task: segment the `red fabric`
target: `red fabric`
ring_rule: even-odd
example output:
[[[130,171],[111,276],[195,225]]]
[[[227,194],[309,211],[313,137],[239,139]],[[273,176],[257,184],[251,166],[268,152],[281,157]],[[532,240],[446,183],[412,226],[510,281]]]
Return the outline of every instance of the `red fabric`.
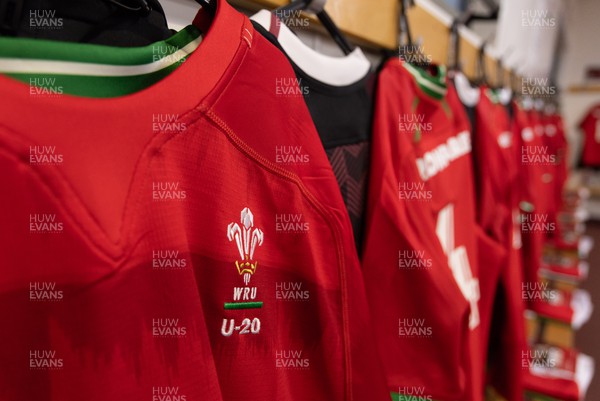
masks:
[[[554,113],[544,116],[546,138],[553,154],[556,155],[556,161],[554,167],[554,189],[553,210],[556,215],[561,210],[563,203],[563,190],[568,177],[568,143],[562,117],[559,113]]]
[[[561,277],[566,280],[571,281],[580,282],[587,277],[586,276],[587,272],[580,268],[579,264],[580,264],[579,260],[575,260],[574,262],[569,265],[547,264],[542,264],[540,272],[550,277]]]
[[[532,204],[536,213],[546,213],[549,207],[547,203],[549,201],[545,196],[547,187],[542,180],[544,173],[552,166],[551,159],[550,149],[544,142],[544,127],[541,122],[539,113],[534,110],[527,111],[515,103],[514,108],[515,113],[513,127],[513,131],[514,137],[519,146],[517,148],[518,159],[520,162],[520,172],[521,194],[520,200]]]
[[[536,344],[527,353],[524,362],[526,370],[525,379],[525,386],[527,390],[542,394],[562,400],[569,401],[581,401],[585,395],[585,389],[580,389],[576,379],[579,354],[576,350],[557,347],[540,344]]]
[[[513,104],[514,114],[512,128],[516,146],[519,174],[518,179],[519,185],[517,189],[518,193],[517,197],[521,218],[520,227],[522,243],[523,275],[524,281],[533,285],[538,282],[538,272],[541,262],[542,250],[545,234],[538,229],[538,220],[544,216],[544,209],[539,200],[539,195],[544,193],[541,178],[543,171],[542,162],[544,155],[545,157],[539,125],[536,133],[536,122],[534,112],[528,112],[516,103]]]
[[[533,201],[536,213],[547,214],[551,217],[556,207],[554,187],[555,189],[555,179],[554,174],[558,159],[555,153],[555,146],[546,134],[545,116],[540,111],[533,109],[528,111],[529,120],[535,135],[534,141],[524,143],[531,149],[537,146],[541,151],[536,153],[533,158],[530,157],[527,167],[531,173],[530,182],[537,191],[533,195]],[[521,160],[525,163],[525,158]],[[527,156],[523,153],[523,157]]]
[[[591,107],[580,123],[579,126],[584,136],[584,141],[582,157],[582,161],[584,165],[594,167],[600,166],[600,104],[597,104]]]
[[[526,111],[516,102],[512,102],[513,114],[513,118],[511,122],[511,128],[515,145],[515,160],[517,160],[518,180],[520,185],[518,189],[518,204],[523,201],[532,203],[533,195],[534,190],[529,188],[529,183],[528,170],[524,167],[523,158],[523,146],[528,143],[534,140],[535,136],[534,135],[533,128]]]
[[[28,86],[0,76],[0,183],[5,190],[0,200],[0,258],[4,267],[0,285],[0,317],[5,324],[0,334],[0,399],[9,401],[36,400],[44,401],[149,399],[158,391],[175,391],[189,400],[217,401],[248,400],[389,400],[374,347],[364,289],[349,222],[335,179],[302,98],[276,98],[276,78],[293,79],[294,73],[284,56],[253,30],[249,20],[220,0],[216,17],[200,47],[175,72],[145,91],[114,99],[91,99],[68,96],[31,98]],[[234,264],[241,259],[235,241],[228,240],[228,226],[238,223],[245,207],[252,211],[254,227],[262,230],[265,239],[252,256],[259,265],[247,284]],[[64,157],[64,163],[53,167],[28,164],[30,146],[53,145]],[[275,229],[278,214],[300,214],[310,229],[306,234],[281,233]],[[264,303],[259,309],[224,309],[226,302],[234,302],[234,288],[256,289],[256,300]],[[29,300],[31,283],[50,283],[65,294],[59,302],[38,302]],[[30,233],[31,214],[50,214],[63,225],[59,233]],[[172,114],[186,127],[183,132],[151,132],[152,115],[157,113]],[[30,351],[47,350],[64,363],[61,369],[29,369]],[[280,146],[299,146],[310,162],[284,166],[276,160]],[[182,200],[152,200],[156,184],[169,183],[186,192]],[[155,252],[173,251],[186,266],[178,268],[153,268]],[[309,295],[303,302],[278,299],[277,287],[294,283]],[[286,369],[277,361],[294,351],[305,368]],[[180,335],[155,336],[164,332],[160,319]],[[225,337],[230,318],[238,328]],[[253,331],[242,334],[245,318]]]
[[[526,334],[524,316],[524,304],[521,287],[523,281],[521,248],[513,243],[509,256],[507,264],[501,273],[501,287],[497,299],[497,306],[493,312],[493,320],[491,328],[491,339],[488,380],[500,394],[508,400],[523,400],[523,373],[521,369],[515,367],[521,363],[521,355],[526,346]]]
[[[573,293],[557,289],[550,289],[552,296],[542,299],[536,299],[531,305],[533,311],[540,315],[571,325],[573,318],[574,311],[571,305],[572,295]]]
[[[454,176],[450,179],[445,172],[425,182],[417,166],[417,159],[429,150],[466,129],[466,121],[448,120],[439,102],[427,98],[399,60],[388,60],[379,77],[372,148],[372,162],[369,188],[366,241],[363,253],[363,270],[378,343],[390,391],[397,392],[403,387],[421,387],[425,395],[437,400],[479,399],[471,396],[474,379],[470,341],[473,333],[468,330],[469,304],[456,283],[436,233],[437,215],[440,209],[457,200],[454,220],[456,224],[456,246],[469,245],[468,261],[474,267],[476,255],[470,253],[475,244],[472,201],[466,201],[463,209],[462,196],[471,197],[470,183],[470,159],[466,155],[454,162],[447,171]],[[421,101],[415,114],[421,113],[437,132],[424,132],[419,143],[413,147],[414,132],[399,132],[399,115],[411,115],[415,96]],[[421,319],[431,331],[429,336],[409,338],[397,325],[405,321],[400,319]],[[406,258],[418,263],[422,268],[407,268]]]
[[[480,367],[478,381],[483,384],[485,375],[485,367],[488,362],[488,353],[491,330],[493,308],[498,307],[496,297],[502,295],[496,292],[500,289],[500,273],[508,261],[508,238],[511,227],[510,193],[503,182],[510,179],[502,155],[494,130],[501,127],[500,121],[495,121],[493,105],[487,98],[485,89],[475,89],[481,95],[476,105],[467,107],[467,111],[472,113],[472,156],[475,196],[474,212],[476,216],[477,226],[475,230],[477,241],[477,258],[480,298],[479,302],[480,322],[479,328],[480,336],[480,346],[472,354],[478,358],[477,363]],[[462,110],[456,107],[455,116],[462,116]],[[452,98],[451,93],[448,98]]]
[[[550,396],[558,400],[571,401],[581,401],[578,387],[575,381],[565,379],[540,377],[530,374],[526,374],[525,379],[526,387],[531,391],[533,391],[539,394]]]
[[[519,262],[519,249],[515,248],[513,239],[514,225],[513,218],[515,207],[514,195],[518,172],[514,156],[514,140],[507,111],[503,105],[493,102],[487,88],[482,86],[480,100],[476,106],[475,128],[473,153],[474,157],[477,195],[477,207],[478,223],[485,233],[479,246],[481,291],[482,295],[482,309],[487,312],[483,314],[482,325],[483,336],[481,354],[485,358],[489,348],[490,354],[488,359],[489,371],[488,380],[505,398],[516,401],[523,398],[522,372],[520,368],[522,352],[525,348],[526,344],[523,314],[524,309],[521,291],[521,266]]]
[[[550,181],[543,195],[548,198],[548,208],[549,220],[555,224],[555,231],[548,236],[555,239],[560,237],[560,227],[558,223],[558,215],[563,206],[563,191],[568,175],[568,162],[567,158],[568,150],[568,146],[561,115],[556,112],[551,114],[541,114],[541,121],[544,128],[544,144],[549,148],[548,153],[553,156],[553,164],[549,166],[546,171],[546,177],[552,177]]]
[[[488,89],[482,86],[480,100],[476,106],[476,122],[473,154],[475,163],[475,171],[477,194],[477,212],[478,224],[483,227],[490,236],[500,243],[507,244],[512,225],[512,191],[511,187],[516,180],[518,172],[514,162],[514,143],[507,112],[501,104],[492,102],[487,93]]]

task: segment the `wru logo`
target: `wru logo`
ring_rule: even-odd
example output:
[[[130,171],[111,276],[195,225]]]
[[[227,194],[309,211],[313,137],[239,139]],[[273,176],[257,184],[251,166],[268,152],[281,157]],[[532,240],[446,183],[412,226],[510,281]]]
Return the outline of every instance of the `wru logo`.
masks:
[[[258,261],[252,260],[257,246],[261,246],[263,242],[264,236],[263,232],[259,229],[254,227],[254,220],[253,215],[249,208],[244,208],[241,212],[241,221],[242,227],[236,223],[230,223],[227,228],[227,236],[230,242],[235,239],[237,245],[241,260],[237,260],[235,264],[239,274],[243,276],[245,285],[248,285],[252,275],[256,272]]]

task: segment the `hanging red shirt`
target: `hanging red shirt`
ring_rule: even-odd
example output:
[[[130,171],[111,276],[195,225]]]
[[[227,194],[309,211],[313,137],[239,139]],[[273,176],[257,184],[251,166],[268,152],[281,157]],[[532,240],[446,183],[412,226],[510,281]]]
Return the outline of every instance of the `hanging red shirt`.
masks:
[[[216,16],[207,30],[207,16],[201,12],[193,23],[206,34],[198,48],[172,73],[151,86],[125,96],[103,99],[66,95],[32,96],[32,86],[0,75],[0,182],[5,191],[0,200],[0,254],[4,269],[0,283],[0,318],[7,323],[0,334],[0,398],[9,401],[36,400],[58,401],[143,400],[168,394],[203,401],[264,400],[389,400],[372,337],[364,289],[348,216],[328,160],[302,98],[277,96],[277,85],[295,81],[293,69],[281,53],[255,32],[249,20],[222,0],[218,2]],[[30,66],[59,72],[76,65],[75,74],[95,68],[125,80],[156,65],[138,63],[138,58],[157,47],[114,50],[104,66],[78,59],[83,53],[99,59],[111,48],[31,40],[16,50],[15,59],[27,57],[27,48],[35,45],[51,54],[39,60],[3,65]],[[60,162],[32,164],[31,154],[63,155]],[[54,303],[37,296],[62,293]]]

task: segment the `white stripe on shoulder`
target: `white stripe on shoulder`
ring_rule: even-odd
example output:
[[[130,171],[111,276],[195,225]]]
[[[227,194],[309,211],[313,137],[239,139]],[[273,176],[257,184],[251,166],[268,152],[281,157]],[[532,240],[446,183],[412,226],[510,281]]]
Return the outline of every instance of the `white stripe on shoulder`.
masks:
[[[166,56],[150,63],[137,65],[112,65],[92,63],[68,61],[36,60],[16,58],[0,58],[0,73],[56,74],[82,76],[134,76],[148,74],[156,72],[171,66],[177,63],[197,49],[203,38],[198,37],[174,53]]]
[[[407,63],[403,63],[403,65],[415,78],[420,85],[424,86],[433,91],[441,95],[445,95],[447,89],[430,81],[420,75],[419,72]]]

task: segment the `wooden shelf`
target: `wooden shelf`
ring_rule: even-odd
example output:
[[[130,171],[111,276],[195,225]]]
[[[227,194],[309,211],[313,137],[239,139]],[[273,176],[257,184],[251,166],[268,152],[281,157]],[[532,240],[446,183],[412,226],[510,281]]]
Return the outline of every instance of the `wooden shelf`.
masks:
[[[373,48],[397,49],[398,41],[399,2],[395,0],[377,0],[376,6],[374,0],[328,0],[325,9],[342,31],[357,44]],[[264,8],[270,10],[290,3],[286,0],[228,0],[232,5],[253,11]],[[311,18],[313,23],[317,26],[318,22],[315,18]]]
[[[424,53],[430,57],[435,64],[449,64],[449,48],[451,44],[451,27],[453,19],[451,15],[430,0],[417,0],[414,7],[406,10],[412,37],[414,42],[422,44]],[[470,80],[475,80],[478,75],[478,64],[480,48],[484,42],[474,32],[465,26],[461,26],[458,30],[459,34],[459,61],[463,72]],[[496,58],[486,52],[485,59],[485,66],[488,79],[492,84],[496,83],[498,63]]]
[[[600,93],[600,84],[588,84],[586,85],[573,85],[568,88],[568,92],[573,93]]]
[[[396,0],[377,0],[376,7],[373,0],[329,0],[326,5],[326,9],[332,18],[344,33],[357,44],[371,48],[396,50],[398,46],[400,1]],[[415,5],[406,11],[413,40],[417,44],[422,44],[424,54],[430,57],[435,64],[448,64],[452,16],[430,0],[415,0]],[[477,68],[480,48],[483,42],[473,31],[466,27],[459,27],[460,53],[459,58],[463,71],[468,78],[474,81],[477,77]],[[264,8],[273,9],[288,4],[289,0],[229,0],[233,5],[253,11]],[[491,84],[496,84],[498,80],[498,62],[495,56],[486,51],[485,60],[486,74]],[[513,73],[505,69],[504,74],[504,82],[508,84]],[[318,23],[317,19],[309,15],[315,28],[319,30],[323,29]]]

